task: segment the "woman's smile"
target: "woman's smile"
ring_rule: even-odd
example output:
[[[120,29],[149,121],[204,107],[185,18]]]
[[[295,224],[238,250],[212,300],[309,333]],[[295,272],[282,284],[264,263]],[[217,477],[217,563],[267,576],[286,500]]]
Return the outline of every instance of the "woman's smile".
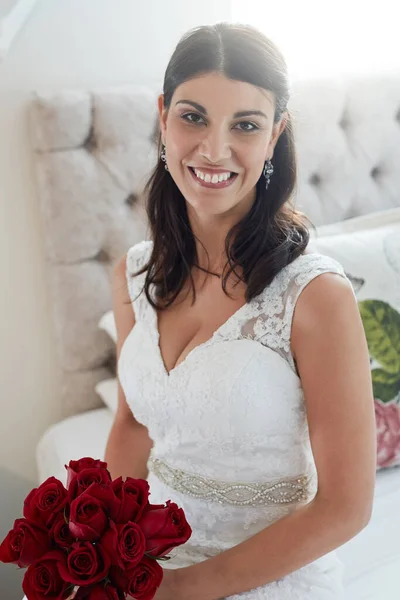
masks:
[[[186,167],[194,184],[194,185],[212,189],[223,189],[232,185],[237,178],[238,174],[233,172],[220,169],[198,169],[194,167]]]

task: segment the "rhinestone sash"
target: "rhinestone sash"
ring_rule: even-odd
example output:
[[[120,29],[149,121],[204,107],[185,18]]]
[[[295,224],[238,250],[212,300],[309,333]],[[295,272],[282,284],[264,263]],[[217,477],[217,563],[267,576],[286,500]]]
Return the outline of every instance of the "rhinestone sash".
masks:
[[[313,477],[305,475],[290,479],[286,478],[265,483],[255,483],[223,482],[188,473],[182,470],[172,467],[160,460],[151,457],[147,467],[165,484],[179,492],[199,499],[215,501],[221,504],[227,504],[239,506],[256,506],[272,504],[289,504],[309,499],[310,484]]]

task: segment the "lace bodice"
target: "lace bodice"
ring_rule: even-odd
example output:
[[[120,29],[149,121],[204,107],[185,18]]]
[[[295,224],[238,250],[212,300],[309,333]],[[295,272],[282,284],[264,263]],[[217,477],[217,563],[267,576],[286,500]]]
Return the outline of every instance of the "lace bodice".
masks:
[[[153,242],[145,241],[130,248],[127,254],[127,283],[137,322],[122,346],[118,367],[118,375],[128,403],[137,419],[147,427],[154,444],[149,462],[152,502],[163,502],[170,498],[183,507],[194,532],[189,543],[177,551],[176,567],[206,558],[241,541],[311,499],[316,492],[317,478],[310,442],[302,387],[290,348],[291,325],[296,301],[307,284],[321,273],[330,272],[346,277],[341,265],[329,257],[318,254],[303,254],[281,271],[260,295],[237,310],[209,339],[192,350],[183,361],[168,373],[160,354],[156,312],[141,292],[146,274],[132,276],[149,258]],[[251,498],[247,505],[232,501],[233,489],[239,498]],[[271,485],[276,493],[290,501],[272,501]],[[263,500],[253,501],[261,485],[265,488],[261,495]],[[303,493],[295,496],[295,487],[300,479]],[[240,486],[229,490],[229,498],[226,491],[230,484]],[[259,598],[276,598],[260,594]],[[189,488],[196,491],[191,496]]]

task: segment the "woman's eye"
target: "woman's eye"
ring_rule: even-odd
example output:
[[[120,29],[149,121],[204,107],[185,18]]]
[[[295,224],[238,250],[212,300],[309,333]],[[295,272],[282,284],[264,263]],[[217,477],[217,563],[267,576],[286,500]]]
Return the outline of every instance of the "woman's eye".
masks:
[[[191,123],[197,124],[204,121],[203,120],[202,117],[196,113],[185,113],[187,114],[183,114],[182,117],[185,121],[186,120]]]
[[[185,113],[181,115],[181,118],[186,121],[193,124],[205,124],[205,121],[202,116],[197,113],[189,112],[191,113]],[[238,129],[239,131],[246,132],[251,132],[260,129],[259,126],[252,122],[248,122],[242,121],[244,122],[237,123],[234,127],[234,129]]]
[[[255,123],[249,122],[240,122],[234,127],[240,128],[238,129],[244,132],[249,132],[254,131],[259,129],[259,128]]]

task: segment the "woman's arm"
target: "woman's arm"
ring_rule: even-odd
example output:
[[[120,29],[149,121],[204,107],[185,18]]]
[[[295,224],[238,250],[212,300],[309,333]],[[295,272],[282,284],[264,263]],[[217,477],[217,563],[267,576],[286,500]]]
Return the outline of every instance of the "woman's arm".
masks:
[[[318,490],[314,500],[229,550],[195,565],[170,572],[157,593],[156,600],[215,600],[252,589],[277,580],[315,560],[345,543],[365,527],[369,521],[372,509],[376,462],[376,435],[373,398],[368,349],[357,303],[350,285],[338,275],[327,273],[312,280],[300,295],[294,314],[292,330],[292,350],[296,360],[304,391],[311,443],[318,474]]]
[[[106,444],[105,457],[111,476],[114,480],[120,476],[146,479],[148,475],[147,464],[152,445],[152,441],[149,436],[147,428],[136,420],[127,401],[118,376],[118,406]],[[121,349],[127,337],[135,324],[135,317],[127,286],[126,275],[126,255],[118,261],[113,270],[112,285],[112,305],[117,333],[116,354],[117,365],[119,360]]]

